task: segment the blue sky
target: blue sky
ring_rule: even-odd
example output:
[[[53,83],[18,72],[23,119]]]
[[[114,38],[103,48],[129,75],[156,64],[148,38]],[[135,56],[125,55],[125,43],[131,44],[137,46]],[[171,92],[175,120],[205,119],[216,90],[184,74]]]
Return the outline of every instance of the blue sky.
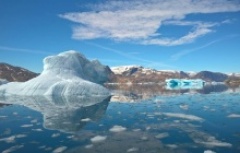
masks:
[[[43,66],[42,59],[49,55],[54,55],[66,50],[76,50],[82,53],[89,59],[97,59],[105,65],[113,66],[128,65],[141,65],[146,67],[165,70],[168,69],[190,71],[197,71],[206,70],[222,72],[240,72],[240,0],[234,0],[166,0],[93,0],[89,1],[83,0],[64,0],[60,1],[52,0],[0,0],[0,62],[5,62],[26,68],[36,72],[41,72]]]

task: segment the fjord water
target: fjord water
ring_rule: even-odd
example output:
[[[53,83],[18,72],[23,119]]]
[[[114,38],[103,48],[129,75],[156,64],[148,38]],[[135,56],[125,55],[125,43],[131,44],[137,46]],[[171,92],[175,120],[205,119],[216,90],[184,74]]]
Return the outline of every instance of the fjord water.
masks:
[[[171,90],[161,86],[155,85],[121,86],[113,86],[109,87],[113,93],[113,97],[97,98],[67,97],[68,98],[56,97],[18,97],[2,98],[0,108],[0,152],[6,153],[11,152],[18,152],[22,153],[31,152],[40,153],[44,152],[89,153],[121,153],[125,152],[150,153],[202,153],[205,151],[220,153],[236,153],[240,152],[240,88],[230,88],[225,85],[221,84],[219,85],[207,85],[202,89],[175,89]]]

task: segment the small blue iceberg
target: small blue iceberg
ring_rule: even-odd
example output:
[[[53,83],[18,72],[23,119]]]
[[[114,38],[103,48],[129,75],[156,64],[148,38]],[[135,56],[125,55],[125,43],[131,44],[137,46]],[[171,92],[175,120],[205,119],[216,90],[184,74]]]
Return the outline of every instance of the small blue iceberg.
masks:
[[[165,80],[166,84],[166,88],[170,90],[188,89],[202,89],[205,83],[206,82],[201,79],[167,79]]]

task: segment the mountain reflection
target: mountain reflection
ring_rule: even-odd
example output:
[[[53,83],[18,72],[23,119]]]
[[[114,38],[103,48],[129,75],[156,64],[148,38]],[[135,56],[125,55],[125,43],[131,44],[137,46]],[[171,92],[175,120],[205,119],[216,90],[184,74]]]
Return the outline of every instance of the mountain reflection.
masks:
[[[50,129],[57,130],[70,133],[78,131],[85,125],[86,125],[88,121],[92,121],[100,119],[105,113],[109,102],[111,97],[89,97],[67,96],[55,96],[51,97],[47,96],[36,96],[32,97],[26,96],[8,96],[6,97],[0,97],[0,103],[8,104],[12,104],[23,105],[31,109],[35,110],[39,112],[43,115],[43,125],[46,129]]]
[[[190,86],[178,87],[174,86],[174,87],[167,86],[163,84],[142,84],[144,85],[138,84],[133,84],[129,85],[125,84],[111,85],[107,85],[107,88],[111,90],[113,95],[111,99],[111,101],[127,102],[133,102],[140,101],[144,99],[149,99],[154,96],[159,95],[167,95],[182,94],[191,93],[208,94],[212,93],[231,92],[238,92],[240,88],[239,87],[235,88],[230,87],[223,83],[218,83],[220,84],[206,84],[200,87],[201,86]]]

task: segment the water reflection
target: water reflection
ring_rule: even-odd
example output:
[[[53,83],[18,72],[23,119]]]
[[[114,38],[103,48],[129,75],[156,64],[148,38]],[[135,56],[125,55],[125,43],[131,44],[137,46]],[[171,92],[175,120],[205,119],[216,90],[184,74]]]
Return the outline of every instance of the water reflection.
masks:
[[[144,99],[149,99],[157,95],[171,95],[193,93],[208,94],[212,93],[231,92],[239,92],[240,88],[239,86],[233,88],[223,83],[218,83],[214,84],[207,84],[199,86],[199,85],[195,86],[195,85],[191,86],[187,85],[181,86],[167,86],[163,84],[147,84],[143,85],[139,84],[125,85],[127,84],[111,85],[107,85],[107,88],[111,89],[113,95],[111,101],[118,101],[125,102],[123,101],[133,102],[140,101]]]
[[[87,122],[96,120],[100,118],[104,115],[108,105],[110,97],[88,97],[66,96],[63,97],[61,96],[54,97],[38,96],[31,97],[27,96],[10,96],[8,97],[0,97],[0,103],[9,104],[13,104],[22,105],[39,112],[43,115],[43,126],[47,129],[51,129],[58,130],[64,132],[75,132],[80,130],[83,126],[87,124]]]

